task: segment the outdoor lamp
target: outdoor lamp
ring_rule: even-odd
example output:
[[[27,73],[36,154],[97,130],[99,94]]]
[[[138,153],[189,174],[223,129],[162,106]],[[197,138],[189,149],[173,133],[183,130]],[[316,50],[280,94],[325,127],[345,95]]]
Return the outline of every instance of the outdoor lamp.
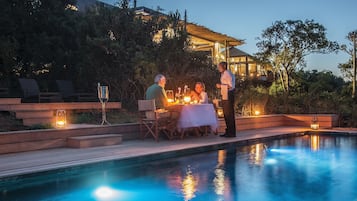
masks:
[[[66,111],[64,110],[57,110],[56,113],[56,121],[55,123],[57,128],[64,128],[66,125],[67,124],[66,119]]]
[[[255,113],[256,116],[259,116],[260,115],[260,111],[256,110]]]
[[[319,129],[319,125],[318,121],[317,116],[314,116],[312,119],[311,124],[312,125],[310,125],[312,130],[318,130]]]
[[[167,99],[168,103],[173,103],[174,101],[174,94],[173,90],[166,90]]]
[[[223,108],[219,107],[221,108],[217,108],[217,115],[219,118],[223,118],[224,116]]]

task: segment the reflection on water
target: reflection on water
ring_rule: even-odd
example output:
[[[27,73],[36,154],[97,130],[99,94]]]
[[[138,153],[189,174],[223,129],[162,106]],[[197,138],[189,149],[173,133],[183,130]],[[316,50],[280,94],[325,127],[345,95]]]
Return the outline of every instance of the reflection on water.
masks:
[[[320,136],[318,135],[311,135],[310,138],[310,146],[312,151],[318,151],[320,147]]]
[[[217,166],[214,172],[215,174],[215,176],[213,180],[215,193],[218,195],[223,195],[224,193],[225,183],[224,185],[225,178],[225,174],[224,165],[226,158],[226,150],[219,150],[218,153],[218,161]]]
[[[266,155],[266,145],[262,143],[257,144],[253,145],[252,145],[248,148],[250,149],[249,154],[249,160],[250,164],[258,166],[262,166]]]
[[[191,200],[191,199],[195,197],[195,194],[197,190],[198,180],[199,179],[195,176],[193,174],[191,170],[190,166],[188,166],[186,171],[186,175],[183,180],[182,183],[182,191],[184,198],[185,201]]]
[[[42,200],[70,201],[77,200],[107,200],[136,201],[148,200],[190,201],[249,201],[262,200],[267,201],[304,200],[308,201],[325,200],[333,201],[346,200],[357,200],[356,188],[357,184],[357,137],[326,136],[306,135],[298,137],[284,138],[246,146],[230,147],[225,150],[195,154],[184,157],[179,157],[147,163],[138,163],[137,165],[118,168],[118,166],[110,166],[106,169],[101,167],[94,171],[74,178],[66,178],[63,174],[54,182],[17,190],[3,190],[0,196],[0,200],[19,200],[23,201]]]

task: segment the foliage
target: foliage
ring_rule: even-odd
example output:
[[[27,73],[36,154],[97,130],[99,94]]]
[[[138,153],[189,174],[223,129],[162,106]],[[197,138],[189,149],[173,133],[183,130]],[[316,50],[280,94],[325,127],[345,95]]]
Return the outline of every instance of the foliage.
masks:
[[[95,90],[98,82],[110,86],[110,100],[120,100],[126,108],[133,108],[137,100],[143,98],[146,89],[153,81],[155,74],[163,72],[169,79],[167,88],[174,88],[185,83],[193,86],[194,82],[208,79],[213,80],[217,75],[206,54],[191,52],[188,48],[189,42],[184,24],[180,19],[178,12],[172,13],[166,18],[155,16],[148,20],[141,19],[136,16],[133,9],[129,8],[128,0],[123,0],[118,3],[118,7],[110,7],[100,4],[80,12],[73,10],[74,0],[57,1],[53,0],[44,1],[36,0],[21,1],[17,0],[0,1],[0,72],[1,84],[10,87],[17,84],[17,77],[31,77],[40,81],[41,90],[57,90],[52,82],[57,79],[70,79],[74,81],[77,89],[84,91]],[[174,30],[172,35],[163,32],[162,42],[157,43],[152,40],[154,35],[160,33],[160,30]],[[208,83],[208,89],[213,88],[213,83]]]
[[[276,74],[279,78],[284,92],[289,93],[292,82],[292,77],[295,71],[304,67],[305,63],[304,58],[308,55],[314,53],[327,53],[338,50],[338,46],[336,42],[329,41],[326,37],[326,31],[323,26],[311,20],[305,20],[304,22],[300,20],[288,20],[284,22],[278,20],[270,27],[264,30],[256,46],[261,50],[257,55],[263,61],[271,63]]]
[[[351,79],[353,82],[353,77],[355,77],[353,70],[353,57],[354,59],[353,52],[354,54],[353,48],[357,47],[353,44],[354,39],[355,41],[357,37],[357,30],[354,31],[350,32],[349,32],[346,37],[350,42],[350,43],[348,46],[344,44],[340,46],[340,50],[341,50],[347,53],[350,57],[350,59],[345,63],[340,63],[338,66],[342,74],[345,79],[350,81]],[[350,48],[347,47],[349,46]]]

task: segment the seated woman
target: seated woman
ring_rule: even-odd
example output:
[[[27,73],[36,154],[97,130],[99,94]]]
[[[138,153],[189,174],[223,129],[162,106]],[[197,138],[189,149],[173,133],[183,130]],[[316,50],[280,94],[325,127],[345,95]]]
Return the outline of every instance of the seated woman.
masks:
[[[207,104],[208,102],[208,97],[206,92],[205,91],[205,87],[204,83],[200,82],[196,82],[194,91],[191,92],[191,100],[196,101],[199,103],[203,104]]]

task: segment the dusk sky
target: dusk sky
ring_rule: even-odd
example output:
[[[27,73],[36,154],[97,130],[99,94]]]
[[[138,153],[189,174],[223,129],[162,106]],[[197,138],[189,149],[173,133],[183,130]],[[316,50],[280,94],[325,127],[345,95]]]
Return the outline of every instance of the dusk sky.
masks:
[[[157,10],[158,6],[166,13],[178,10],[182,15],[186,9],[188,16],[188,21],[205,26],[210,29],[217,32],[223,33],[236,38],[245,40],[245,44],[237,47],[250,54],[255,54],[258,50],[256,46],[257,41],[256,38],[260,36],[263,30],[270,26],[277,20],[299,20],[312,19],[316,22],[322,24],[327,30],[327,36],[329,40],[337,41],[340,44],[349,44],[345,37],[347,33],[357,29],[357,0],[256,0],[250,0],[246,1],[236,0],[224,0],[220,1],[214,0],[137,0],[137,6],[144,6],[152,9]],[[321,55],[312,55],[307,58],[307,69],[329,70],[333,72],[337,75],[341,75],[337,67],[339,63],[343,63],[347,61],[349,57],[346,53],[341,52],[337,54]],[[102,0],[109,3],[118,2],[114,0]]]

